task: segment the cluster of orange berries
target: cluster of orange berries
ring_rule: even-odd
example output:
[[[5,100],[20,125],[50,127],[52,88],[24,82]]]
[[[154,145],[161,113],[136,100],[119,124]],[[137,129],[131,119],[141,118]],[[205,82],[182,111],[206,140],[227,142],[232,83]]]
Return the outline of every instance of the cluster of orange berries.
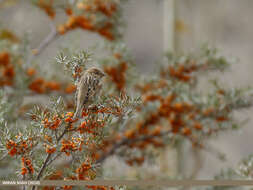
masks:
[[[65,11],[66,13],[69,17],[65,24],[58,26],[58,31],[60,34],[64,34],[68,31],[78,28],[95,32],[99,34],[109,40],[114,40],[115,38],[113,34],[113,26],[112,22],[108,21],[107,21],[102,25],[104,26],[96,26],[94,23],[96,19],[96,14],[99,12],[103,14],[107,17],[110,18],[117,9],[117,7],[115,3],[110,3],[98,0],[94,0],[96,1],[84,2],[80,2],[77,4],[77,8],[88,13],[92,15],[88,17],[84,15],[73,15],[72,9],[68,7]]]
[[[90,163],[84,163],[86,162],[82,163],[80,167],[76,169],[77,179],[80,180],[87,180],[88,178],[87,179],[88,175],[88,172],[92,167]]]
[[[68,31],[78,28],[83,28],[81,29],[87,30],[94,31],[95,29],[92,23],[89,19],[82,15],[78,16],[69,16],[69,17],[65,24],[59,25],[58,27],[58,31],[60,34],[64,34]]]
[[[90,163],[89,162],[86,162],[82,163],[80,167],[76,169],[77,179],[80,180],[90,180],[89,173],[91,171],[92,167]],[[109,188],[108,188],[104,186],[99,186],[87,185],[86,187],[90,189],[97,190],[106,190],[108,189],[113,190],[115,189],[111,187]]]
[[[61,142],[62,145],[60,151],[63,152],[68,156],[70,156],[70,151],[73,151],[74,152],[78,150],[77,144],[74,142],[70,140],[63,139]]]
[[[107,16],[107,17],[111,17],[113,14],[117,9],[117,5],[113,2],[105,2],[102,0],[91,0],[93,1],[80,2],[76,5],[78,9],[92,13],[100,12]],[[54,1],[55,0],[39,0],[37,4],[52,20],[55,16],[55,11],[53,7]],[[69,7],[68,6],[65,10],[66,14],[68,15],[72,15],[73,12],[71,8]]]
[[[43,78],[39,77],[35,77],[37,71],[33,68],[28,68],[26,71],[27,76],[31,78],[31,80],[32,80],[28,86],[29,89],[34,92],[40,94],[45,93],[51,91],[59,91],[63,88],[61,87],[64,86],[63,91],[64,93],[69,94],[75,92],[76,88],[76,86],[72,84],[63,85],[58,82],[54,81],[45,81]],[[10,53],[6,52],[8,51],[2,51],[4,52],[0,52],[0,71],[2,75],[2,76],[0,80],[0,86],[13,86],[13,84],[15,76],[15,70],[13,64],[11,64],[11,58]]]
[[[85,30],[96,32],[102,36],[109,40],[114,40],[115,38],[112,32],[113,26],[114,25],[108,22],[103,27],[99,28],[98,28],[92,23],[91,19],[84,17],[86,16],[80,15],[78,16],[69,16],[69,17],[66,23],[63,24],[58,26],[58,33],[62,35],[71,30],[78,28]]]
[[[78,67],[75,67],[74,72],[72,75],[75,80],[76,80],[76,79],[81,77],[82,69],[80,66],[76,66]]]
[[[34,173],[34,169],[32,163],[30,159],[25,157],[23,157],[21,158],[22,164],[21,175],[23,175],[28,174],[26,173],[32,174]]]
[[[61,90],[63,85],[62,86],[59,82],[53,81],[45,81],[43,78],[39,77],[35,77],[37,71],[33,68],[28,68],[26,71],[27,76],[29,76],[32,80],[28,86],[29,89],[34,92],[40,94],[45,93],[51,91],[59,91]],[[14,81],[15,74],[15,70],[13,64],[11,64],[11,59],[10,55],[11,54],[6,51],[2,51],[4,52],[0,52],[0,71],[2,74],[2,76],[0,80],[0,86],[12,86]],[[64,93],[69,94],[75,92],[76,88],[76,86],[72,84],[67,84],[63,90]]]
[[[187,82],[188,82],[193,78],[192,73],[199,69],[201,67],[198,67],[194,61],[190,61],[192,62],[188,62],[185,64],[181,64],[174,66],[169,66],[169,69],[168,69],[170,76],[180,81]],[[168,72],[165,70],[160,72],[162,77],[165,76]]]
[[[68,122],[67,128],[68,126],[68,130],[72,130],[73,128],[73,122],[74,124],[77,120],[78,122],[78,118],[73,119],[75,118],[73,118],[74,114],[73,112],[68,112],[66,115],[65,119],[64,120],[67,124]]]
[[[42,78],[41,77],[37,77],[37,78],[32,79],[31,83],[28,86],[28,88],[32,91],[36,93],[41,94],[51,91],[60,91],[62,88],[62,84],[56,81],[46,81]],[[75,92],[76,88],[76,86],[72,84],[68,84],[63,90],[63,92],[67,94],[71,94],[71,93]],[[28,68],[26,72],[29,77],[33,77],[36,73],[35,69],[31,68]]]
[[[103,145],[99,147],[99,151],[94,151],[93,156],[94,158],[99,159],[100,155],[109,150],[113,147],[114,142],[119,142],[122,140],[124,146],[128,146],[130,148],[137,148],[142,150],[148,146],[151,145],[158,148],[164,147],[165,145],[162,139],[163,138],[159,138],[161,135],[168,132],[174,134],[178,134],[182,135],[186,137],[191,141],[193,146],[197,146],[202,147],[201,142],[198,137],[198,133],[210,135],[219,129],[210,128],[204,128],[203,123],[198,119],[208,117],[217,122],[223,122],[228,120],[228,117],[222,113],[218,112],[215,108],[211,107],[200,107],[188,102],[178,101],[176,92],[165,97],[158,94],[153,93],[156,89],[163,88],[168,86],[167,82],[162,79],[155,82],[151,82],[147,84],[136,86],[141,91],[142,95],[143,105],[137,107],[137,111],[141,112],[142,110],[146,110],[146,107],[149,102],[153,102],[158,101],[160,105],[148,115],[144,120],[137,123],[134,128],[129,128],[125,131],[123,135],[116,135],[110,139],[104,140]],[[139,164],[143,163],[143,158],[139,159],[133,159],[127,160],[127,163],[131,165],[135,163]],[[162,121],[167,121],[169,124],[162,126]],[[130,140],[125,142],[125,138]],[[206,133],[206,129],[209,131]]]
[[[78,120],[79,119],[73,119],[74,113],[72,112],[67,112],[66,115],[65,122],[70,123],[72,123]]]
[[[65,93],[70,94],[75,92],[76,90],[76,86],[72,84],[68,84],[65,89],[65,91],[64,89]]]
[[[45,135],[44,136],[44,140],[47,142],[52,143],[53,141],[51,136]]]
[[[2,51],[4,52],[0,52],[0,71],[2,74],[2,76],[0,80],[0,86],[12,86],[15,74],[14,66],[11,63],[10,58],[10,54],[6,51]]]
[[[128,66],[126,62],[122,61],[120,61],[121,56],[119,55],[121,54],[116,54],[114,55],[118,60],[119,58],[120,63],[115,66],[105,66],[104,68],[104,72],[108,74],[113,82],[114,82],[116,86],[119,91],[123,91],[126,84],[126,73]]]
[[[157,148],[160,148],[164,146],[164,144],[159,138],[155,138],[162,134],[162,127],[157,125],[157,122],[158,124],[160,118],[155,114],[151,114],[149,118],[145,119],[147,120],[143,122],[139,122],[136,126],[136,128],[129,129],[124,132],[125,139],[126,138],[132,140],[132,142],[127,144],[128,147],[133,148],[137,148],[142,150],[147,147],[147,146],[152,145]],[[143,136],[148,136],[151,138],[143,138],[145,139],[138,141],[136,141],[134,140],[139,138],[137,137],[145,137]],[[156,127],[151,128],[148,126],[152,126],[154,125]],[[136,162],[139,163],[140,165],[140,162]]]
[[[95,160],[97,160],[105,153],[111,150],[111,149],[115,143],[116,142],[120,142],[120,141],[124,142],[122,145],[126,146],[132,149],[135,148],[142,150],[144,150],[147,146],[152,145],[157,148],[160,148],[165,146],[165,145],[160,138],[158,138],[161,134],[162,130],[162,126],[157,126],[152,130],[151,130],[146,127],[155,121],[150,121],[154,119],[151,115],[151,119],[145,123],[145,127],[144,128],[144,124],[140,122],[137,126],[137,128],[129,129],[125,131],[123,135],[117,134],[116,134],[110,139],[105,139],[102,144],[102,145],[97,148],[94,148],[91,152],[93,151],[92,157],[93,156]],[[138,157],[126,160],[126,164],[132,165],[135,163],[139,165],[143,164],[144,160],[144,159],[143,155],[142,157]],[[151,138],[144,138],[140,140],[139,138],[142,137],[146,137],[144,136],[148,136]],[[125,141],[125,139],[127,139],[130,141]]]
[[[59,83],[54,81],[49,81],[47,82],[42,78],[39,77],[35,79],[29,84],[28,88],[33,91],[40,94],[45,93],[47,91],[59,91],[60,89],[60,85]]]
[[[129,129],[124,132],[124,136],[129,139],[132,140],[131,143],[126,144],[128,147],[133,148],[144,149],[147,145],[152,145],[155,147],[163,147],[164,145],[163,141],[159,138],[155,138],[162,134],[165,128],[160,125],[161,119],[166,119],[170,124],[166,131],[170,131],[175,134],[180,134],[187,137],[192,142],[193,146],[197,146],[197,145],[201,147],[201,143],[199,143],[193,131],[203,131],[203,124],[196,119],[197,113],[201,116],[206,117],[211,114],[215,114],[215,109],[208,108],[202,110],[189,103],[185,102],[180,102],[176,101],[176,95],[174,94],[164,97],[159,95],[151,94],[147,94],[142,97],[144,102],[143,106],[145,106],[147,102],[159,101],[160,105],[155,112],[151,113],[145,120],[138,123],[135,128]],[[141,164],[142,160],[131,159],[126,162],[131,165],[134,163]],[[217,122],[221,122],[226,121],[226,117],[222,116],[214,117]],[[150,136],[152,138],[145,138],[139,141],[134,141],[140,137]],[[216,131],[210,129],[209,134]],[[186,116],[188,119],[187,123],[185,120]]]
[[[98,113],[107,114],[111,114],[117,116],[118,116],[122,114],[122,109],[118,106],[108,107],[110,106],[106,107],[98,108],[95,106],[93,107],[87,111],[88,110],[84,110],[82,114],[83,117],[88,116],[90,114],[100,114]]]
[[[92,134],[96,133],[96,129],[104,126],[104,122],[99,121],[95,121],[87,120],[89,121],[85,121],[80,124],[77,129],[77,132],[78,130],[80,134],[87,133],[92,133]]]
[[[17,148],[17,143],[12,140],[8,140],[6,144],[7,151],[8,150],[9,150],[8,154],[12,156],[16,155],[17,154],[17,150],[16,146]]]
[[[48,121],[50,120],[47,118],[46,118],[41,122],[43,123],[45,128],[50,128],[48,129],[55,130],[59,128],[57,127],[59,127],[61,123],[61,119],[57,116],[54,116],[52,121]]]
[[[38,0],[38,5],[41,9],[45,11],[48,16],[52,19],[55,17],[55,11],[53,7],[54,0]]]
[[[134,162],[135,163],[138,165],[142,165],[145,159],[144,160],[144,156],[140,156],[142,157],[138,157],[132,158],[127,160],[126,163],[131,166],[133,166]]]
[[[198,131],[202,131],[203,127],[203,126],[199,120],[198,122],[197,115],[201,118],[206,117],[210,117],[214,119],[218,122],[223,122],[228,120],[227,116],[221,115],[216,115],[219,113],[215,111],[215,109],[211,107],[202,109],[198,108],[198,107],[186,102],[176,102],[172,101],[175,100],[176,96],[177,95],[173,94],[165,98],[155,95],[146,95],[144,99],[144,102],[152,101],[156,101],[156,100],[160,101],[160,105],[158,109],[157,116],[158,117],[160,117],[167,118],[171,125],[171,132],[176,133],[180,132],[182,135],[187,136],[191,136],[193,131],[194,130]],[[186,123],[183,118],[186,116],[188,122]],[[190,139],[195,139],[193,135]],[[210,134],[212,131],[212,129],[210,129]]]
[[[56,151],[56,148],[55,147],[48,144],[46,144],[48,143],[52,143],[53,141],[51,136],[45,135],[44,134],[44,139],[46,142],[48,142],[43,145],[46,147],[45,151],[47,152],[45,153],[52,154]]]
[[[137,128],[128,129],[125,131],[123,135],[117,134],[115,134],[113,138],[109,139],[105,139],[102,144],[97,150],[96,147],[93,151],[93,156],[97,161],[103,153],[110,151],[110,150],[115,142],[120,142],[120,141],[125,139],[126,138],[130,140],[125,142],[123,145],[129,146],[127,147],[131,148],[135,148],[142,149],[142,150],[149,145],[153,145],[155,147],[163,147],[165,146],[161,139],[157,138],[161,135],[162,131],[162,126],[158,125],[157,125],[160,119],[158,114],[152,114],[143,122],[139,122],[136,127]],[[132,159],[125,161],[129,164],[138,163],[136,164],[141,164],[144,162],[143,158],[139,159],[138,158],[136,159]],[[140,140],[137,139],[140,137],[144,137],[146,136],[150,136],[150,138],[144,138]],[[152,125],[156,126],[152,128],[148,127]]]
[[[102,0],[92,0],[94,1],[84,2],[79,2],[77,5],[78,8],[85,11],[92,12],[100,12],[109,17],[111,17],[113,14],[117,9],[117,5],[113,2],[112,1],[110,2],[108,1],[106,2]]]
[[[68,127],[69,131],[73,126],[71,125],[79,119],[77,118],[75,119],[73,118],[74,114],[73,112],[68,112],[64,115],[63,113],[62,116],[58,116],[58,115],[53,116],[52,121],[48,120],[50,119],[46,117],[42,122],[42,124],[43,124],[45,128],[50,128],[48,129],[54,130],[58,129],[61,124],[62,124],[63,118],[65,122],[69,124]]]
[[[56,150],[56,148],[52,146],[48,145],[46,145],[46,153],[51,154],[53,154]]]
[[[150,82],[143,85],[139,85],[139,84],[136,85],[136,89],[138,90],[143,94],[147,93],[151,91],[163,88],[168,87],[168,85],[166,81],[162,79],[157,82]],[[153,97],[156,98],[158,97]]]
[[[25,140],[22,140],[19,142],[18,143],[12,140],[7,140],[6,145],[7,151],[8,149],[8,154],[11,156],[20,155],[24,154],[30,150],[30,147],[31,149],[33,145],[32,143]]]
[[[194,107],[188,103],[184,102],[177,102],[173,103],[174,98],[175,100],[175,95],[171,95],[165,98],[160,101],[160,106],[158,109],[158,115],[161,117],[168,118],[171,125],[172,131],[173,133],[177,133],[182,129],[181,133],[186,135],[188,135],[184,133],[185,129],[185,123],[182,118],[183,118],[184,114],[187,114],[194,111]]]

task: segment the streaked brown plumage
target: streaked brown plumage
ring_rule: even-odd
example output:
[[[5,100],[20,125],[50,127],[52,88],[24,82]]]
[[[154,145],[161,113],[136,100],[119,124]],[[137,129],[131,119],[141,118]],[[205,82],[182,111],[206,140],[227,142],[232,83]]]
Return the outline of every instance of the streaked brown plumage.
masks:
[[[76,110],[73,118],[80,117],[82,111],[84,107],[86,107],[91,103],[92,103],[93,98],[96,96],[101,88],[100,80],[101,82],[101,80],[105,75],[100,69],[93,67],[86,70],[81,77],[77,86],[76,99]]]

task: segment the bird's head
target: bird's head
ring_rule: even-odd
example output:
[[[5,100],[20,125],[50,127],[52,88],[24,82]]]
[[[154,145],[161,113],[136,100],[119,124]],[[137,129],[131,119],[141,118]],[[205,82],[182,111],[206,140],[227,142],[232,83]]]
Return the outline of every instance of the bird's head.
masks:
[[[88,73],[96,77],[97,78],[103,78],[105,75],[105,73],[99,69],[95,67],[91,67],[93,68],[89,68],[87,71]]]

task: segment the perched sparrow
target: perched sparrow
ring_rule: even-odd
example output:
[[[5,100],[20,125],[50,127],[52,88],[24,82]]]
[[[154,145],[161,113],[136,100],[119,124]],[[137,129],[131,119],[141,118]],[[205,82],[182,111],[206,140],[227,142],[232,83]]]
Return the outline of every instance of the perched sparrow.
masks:
[[[96,96],[101,88],[102,85],[100,83],[101,79],[106,75],[99,69],[94,67],[87,69],[83,74],[80,79],[77,87],[76,98],[76,110],[74,116],[74,118],[80,117],[82,111],[84,107],[89,105],[94,97]]]

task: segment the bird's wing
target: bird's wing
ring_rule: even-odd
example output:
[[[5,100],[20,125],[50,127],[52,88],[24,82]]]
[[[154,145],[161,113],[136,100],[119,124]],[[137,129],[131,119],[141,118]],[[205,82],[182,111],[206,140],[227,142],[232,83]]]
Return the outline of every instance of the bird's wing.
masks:
[[[87,79],[87,75],[83,75],[85,76],[81,77],[79,82],[78,85],[76,96],[76,114],[74,115],[78,116],[79,116],[79,115],[83,108],[83,105],[84,101],[86,98],[88,90]]]
[[[79,81],[82,83],[79,88],[80,88],[79,91],[78,96],[79,100],[82,100],[79,102],[82,106],[83,105],[88,101],[90,92],[90,86],[91,80],[89,76],[87,75],[81,79],[83,81]]]

